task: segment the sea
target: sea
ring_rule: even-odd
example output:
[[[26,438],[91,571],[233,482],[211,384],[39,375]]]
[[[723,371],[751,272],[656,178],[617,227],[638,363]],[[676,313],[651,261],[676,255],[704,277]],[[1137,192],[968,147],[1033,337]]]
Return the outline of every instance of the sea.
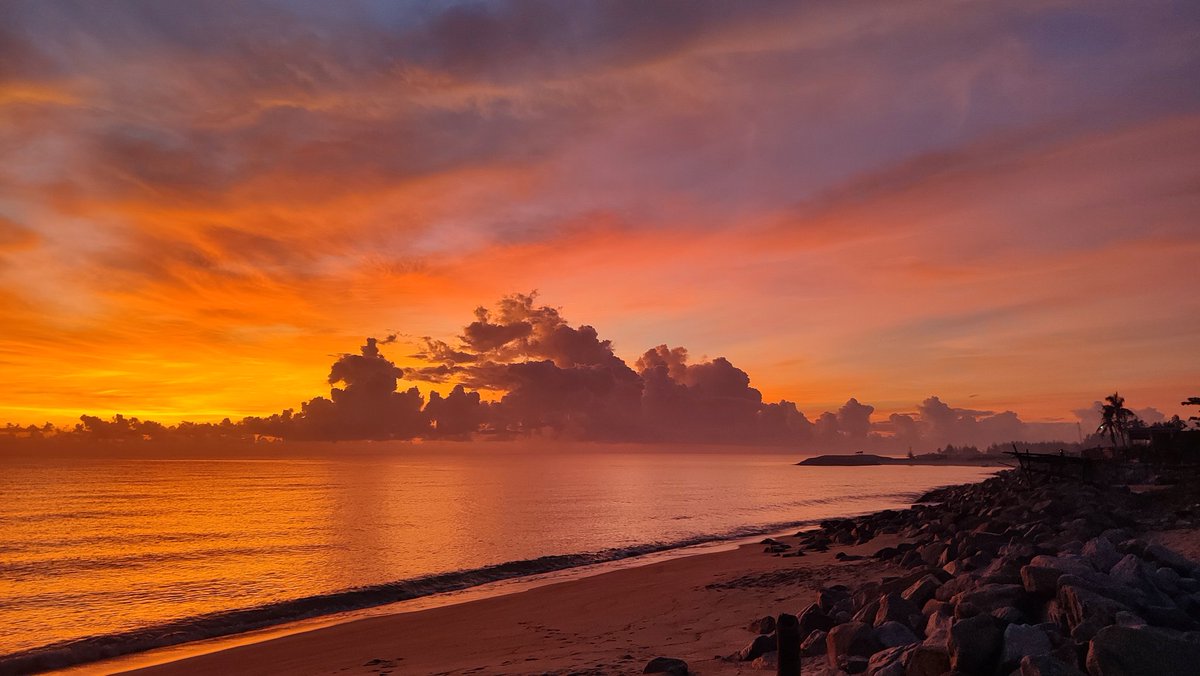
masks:
[[[494,442],[392,443],[255,448],[235,453],[194,451],[157,457],[106,450],[60,457],[0,456],[0,669],[15,658],[51,653],[64,664],[248,630],[297,619],[381,605],[516,578],[674,550],[803,528],[828,518],[908,506],[920,494],[935,487],[981,480],[998,469],[975,467],[797,467],[800,456],[751,448]]]

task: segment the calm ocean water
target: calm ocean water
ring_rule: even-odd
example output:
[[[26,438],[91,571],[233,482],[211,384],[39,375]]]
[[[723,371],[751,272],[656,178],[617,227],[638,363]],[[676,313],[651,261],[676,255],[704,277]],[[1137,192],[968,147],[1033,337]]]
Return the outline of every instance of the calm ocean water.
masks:
[[[510,576],[622,556],[658,548],[749,534],[827,517],[907,505],[913,495],[935,486],[978,480],[995,469],[960,467],[797,467],[793,456],[749,452],[642,452],[632,447],[525,448],[498,444],[428,444],[368,450],[347,445],[323,455],[254,459],[0,459],[0,655],[96,636],[171,634],[194,625],[266,621],[386,601]]]

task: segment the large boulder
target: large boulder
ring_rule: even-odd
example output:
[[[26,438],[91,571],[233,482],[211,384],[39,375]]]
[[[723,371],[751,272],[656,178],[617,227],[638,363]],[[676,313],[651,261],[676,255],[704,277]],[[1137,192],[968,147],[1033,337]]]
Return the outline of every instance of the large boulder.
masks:
[[[1053,646],[1048,635],[1036,626],[1021,624],[1009,624],[1005,629],[1003,635],[1003,646],[1001,654],[1001,664],[1005,670],[1010,670],[1016,667],[1025,656],[1051,655]]]
[[[959,594],[951,600],[957,604],[969,603],[977,608],[982,612],[988,613],[998,608],[1022,605],[1026,597],[1026,590],[1020,585],[984,585],[970,591]]]
[[[880,597],[878,610],[875,615],[873,625],[879,626],[887,622],[898,622],[912,628],[919,628],[924,620],[920,608],[898,593],[893,592]]]
[[[776,671],[778,668],[778,651],[770,651],[758,657],[751,662],[750,666],[754,669],[768,671]]]
[[[919,608],[923,607],[929,600],[933,598],[937,590],[942,584],[940,580],[932,575],[926,575],[915,582],[902,592],[901,596],[915,606]]]
[[[912,649],[907,658],[905,676],[940,676],[951,670],[951,660],[949,651],[945,646],[927,643],[923,643]]]
[[[1020,574],[1024,587],[1028,592],[1044,596],[1053,596],[1057,591],[1060,576],[1070,574],[1085,576],[1095,574],[1095,569],[1083,558],[1066,555],[1058,556],[1039,555],[1033,557],[1028,565],[1022,567]]]
[[[1029,593],[1047,597],[1057,594],[1057,582],[1062,573],[1059,569],[1030,565],[1025,565],[1020,570],[1020,576],[1025,590]]]
[[[1130,611],[1129,607],[1117,601],[1082,587],[1071,585],[1064,585],[1060,588],[1058,598],[1059,606],[1074,639],[1082,642],[1090,639],[1100,628],[1115,623],[1117,613],[1121,611]]]
[[[868,676],[905,676],[905,658],[908,648],[904,646],[898,646],[885,649],[873,654],[868,661],[867,670]]]
[[[750,661],[765,653],[777,649],[777,638],[773,635],[759,635],[737,653],[737,658],[741,661]]]
[[[1132,553],[1122,558],[1111,568],[1110,576],[1113,581],[1126,588],[1126,592],[1131,591],[1140,596],[1140,604],[1131,603],[1129,599],[1122,598],[1118,599],[1130,605],[1169,606],[1173,604],[1169,596],[1160,591],[1154,579],[1154,569]]]
[[[1001,651],[1003,634],[996,619],[989,615],[984,614],[965,619],[955,623],[950,630],[949,649],[952,668],[957,671],[972,673],[989,671]]]
[[[813,604],[801,612],[798,618],[800,627],[801,634],[806,635],[816,630],[827,631],[834,626],[834,622],[818,604]]]
[[[776,622],[774,617],[770,616],[766,616],[752,621],[747,628],[750,632],[757,634],[770,634],[775,631],[775,626]]]
[[[1099,572],[1107,573],[1122,558],[1111,541],[1101,535],[1088,541],[1081,550],[1081,556],[1087,560]]]
[[[664,657],[656,657],[649,661],[645,667],[642,673],[664,673],[673,676],[685,676],[689,673],[687,663],[680,659]]]
[[[801,642],[800,651],[802,656],[811,657],[825,655],[827,648],[827,632],[822,630],[814,630]]]
[[[967,574],[954,577],[943,584],[935,591],[935,598],[940,601],[948,602],[955,596],[963,592],[968,591],[974,588],[978,581],[974,574]]]
[[[1049,655],[1040,655],[1036,656],[1026,656],[1021,660],[1019,672],[1020,676],[1086,676],[1078,668]]]
[[[1058,569],[1063,574],[1073,573],[1072,574],[1082,575],[1095,571],[1088,561],[1078,555],[1062,554],[1057,556],[1045,555],[1037,555],[1032,558],[1029,565],[1037,567]]]
[[[898,646],[903,646],[916,643],[921,639],[906,625],[897,621],[886,621],[876,627],[876,637],[880,645],[886,648],[890,648]]]
[[[821,610],[828,614],[832,614],[834,610],[841,602],[852,599],[849,589],[843,585],[835,585],[833,586],[821,589],[818,595],[818,604]]]
[[[1161,565],[1171,568],[1183,576],[1194,577],[1196,572],[1200,569],[1199,565],[1174,551],[1158,544],[1150,544],[1145,549],[1146,558],[1156,561]]]
[[[1200,672],[1200,642],[1188,641],[1164,631],[1148,627],[1138,628],[1111,626],[1100,630],[1092,639],[1089,645],[1086,661],[1088,671],[1091,676],[1165,676],[1169,674],[1194,674]]]
[[[827,635],[827,645],[826,656],[830,667],[839,667],[839,661],[844,662],[844,658],[851,656],[869,656],[880,648],[873,629],[870,625],[863,622],[849,622],[832,628]]]
[[[874,624],[880,605],[880,600],[877,599],[865,604],[857,611],[852,615],[852,620],[856,622],[861,622],[870,624]]]
[[[929,614],[924,632],[928,642],[935,642],[945,644],[948,642],[950,629],[954,623],[954,616],[950,613],[937,611]]]

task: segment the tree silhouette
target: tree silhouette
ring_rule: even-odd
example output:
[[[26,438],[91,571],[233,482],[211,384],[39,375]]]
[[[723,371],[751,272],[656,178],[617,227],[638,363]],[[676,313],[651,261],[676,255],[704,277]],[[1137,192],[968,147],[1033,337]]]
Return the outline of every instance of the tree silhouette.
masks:
[[[1181,403],[1182,406],[1200,406],[1200,397],[1190,397]],[[1188,420],[1193,422],[1200,426],[1200,416],[1190,416]]]
[[[1105,398],[1105,403],[1102,408],[1102,420],[1097,430],[1097,434],[1107,434],[1115,449],[1118,445],[1118,437],[1124,443],[1129,429],[1137,419],[1135,414],[1124,406],[1125,398],[1115,392]]]

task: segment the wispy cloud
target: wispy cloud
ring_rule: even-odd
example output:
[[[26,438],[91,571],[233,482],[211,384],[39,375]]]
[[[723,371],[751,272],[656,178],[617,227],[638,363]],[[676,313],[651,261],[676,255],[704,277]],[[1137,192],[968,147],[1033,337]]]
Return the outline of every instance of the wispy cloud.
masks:
[[[449,335],[478,299],[536,287],[608,328],[618,354],[632,364],[644,346],[680,340],[745,366],[765,395],[833,409],[853,393],[901,406],[935,390],[956,401],[978,392],[992,409],[1026,398],[1036,416],[1055,417],[1115,386],[1168,411],[1197,377],[1178,338],[1197,334],[1195,295],[1186,293],[1195,254],[1200,117],[1200,20],[1193,3],[904,3],[596,3],[512,2],[477,4],[306,3],[129,3],[9,2],[0,7],[0,339],[16,394],[0,404],[0,417],[29,419],[33,410],[123,410],[127,400],[153,401],[161,416],[274,411],[323,384],[316,356],[338,351],[355,334]],[[142,369],[139,357],[170,357],[178,373]],[[186,378],[188,392],[162,397],[162,381]],[[1130,311],[1149,331],[1135,337],[1120,329]],[[1133,352],[1140,368],[1115,358]]]

